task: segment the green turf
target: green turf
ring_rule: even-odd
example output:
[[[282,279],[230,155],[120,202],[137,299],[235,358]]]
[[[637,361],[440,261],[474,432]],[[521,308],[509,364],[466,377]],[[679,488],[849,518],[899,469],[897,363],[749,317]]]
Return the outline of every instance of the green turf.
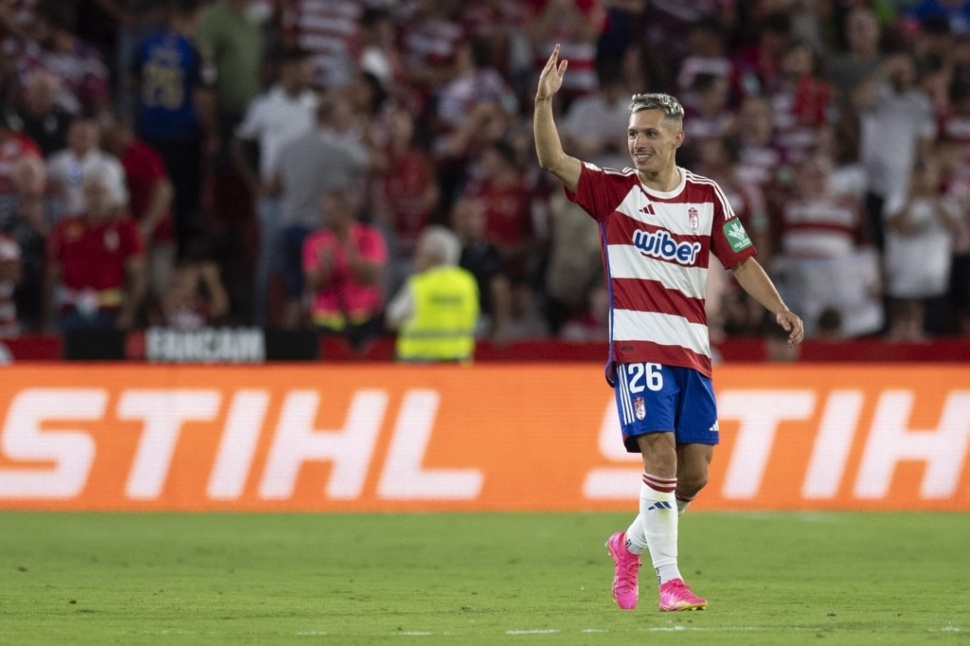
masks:
[[[681,523],[681,568],[698,593],[707,596],[712,606],[705,612],[661,614],[655,610],[656,596],[649,567],[643,569],[641,607],[632,613],[617,610],[609,595],[612,568],[602,543],[611,531],[624,527],[631,517],[613,514],[428,514],[389,515],[87,514],[3,512],[0,521],[0,644],[370,644],[374,643],[537,644],[897,644],[970,642],[970,514],[735,514],[687,513]]]

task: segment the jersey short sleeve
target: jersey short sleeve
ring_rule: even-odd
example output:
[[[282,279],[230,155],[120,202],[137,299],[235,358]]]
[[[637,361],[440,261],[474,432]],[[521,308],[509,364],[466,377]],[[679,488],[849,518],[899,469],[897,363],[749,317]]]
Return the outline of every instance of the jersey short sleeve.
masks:
[[[628,194],[632,184],[636,182],[636,177],[624,172],[607,169],[602,169],[588,162],[582,162],[581,171],[576,191],[571,191],[566,187],[565,192],[568,199],[585,209],[595,220],[602,221],[609,217],[624,198]]]
[[[714,200],[714,214],[711,235],[711,250],[725,268],[733,267],[746,259],[756,255],[756,248],[740,220],[735,214],[720,187],[715,185],[713,188],[718,198]]]

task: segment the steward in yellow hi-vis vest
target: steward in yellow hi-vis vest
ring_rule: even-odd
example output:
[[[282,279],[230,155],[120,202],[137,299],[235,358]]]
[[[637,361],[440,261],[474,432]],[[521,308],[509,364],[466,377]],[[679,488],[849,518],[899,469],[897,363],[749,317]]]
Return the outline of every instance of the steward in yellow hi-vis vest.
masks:
[[[479,292],[474,275],[456,265],[460,254],[460,243],[455,235],[447,229],[435,226],[427,229],[419,238],[415,259],[416,273],[410,277],[388,306],[387,317],[389,324],[398,329],[396,355],[399,360],[417,362],[463,362],[472,360],[475,346],[475,332],[479,316]]]

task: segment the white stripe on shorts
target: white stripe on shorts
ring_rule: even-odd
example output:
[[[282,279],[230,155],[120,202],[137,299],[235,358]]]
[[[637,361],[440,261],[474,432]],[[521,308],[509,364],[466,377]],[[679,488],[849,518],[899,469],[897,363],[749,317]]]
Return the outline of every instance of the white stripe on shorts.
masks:
[[[622,425],[626,425],[633,422],[633,412],[629,394],[628,379],[624,364],[617,364],[617,372],[619,376],[618,385],[620,389],[619,393],[622,411]]]

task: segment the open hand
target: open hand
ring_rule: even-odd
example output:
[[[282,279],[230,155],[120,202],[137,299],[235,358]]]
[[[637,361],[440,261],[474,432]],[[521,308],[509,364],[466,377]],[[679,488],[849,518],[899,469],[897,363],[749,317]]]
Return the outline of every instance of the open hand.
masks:
[[[548,60],[541,73],[539,78],[536,96],[536,100],[546,100],[550,98],[558,92],[562,85],[565,72],[568,66],[568,60],[559,61],[560,44],[556,44]]]

